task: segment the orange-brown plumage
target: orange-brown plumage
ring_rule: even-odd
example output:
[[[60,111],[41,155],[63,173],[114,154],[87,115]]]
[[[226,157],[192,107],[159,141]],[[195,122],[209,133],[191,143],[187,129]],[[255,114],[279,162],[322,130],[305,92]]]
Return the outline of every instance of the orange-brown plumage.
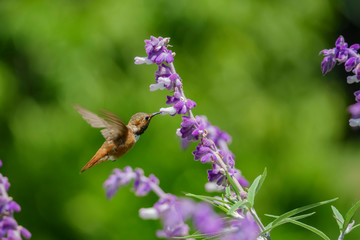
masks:
[[[106,139],[104,143],[87,164],[82,168],[81,172],[93,166],[108,160],[112,160],[113,161],[121,157],[129,151],[135,144],[140,135],[146,130],[150,122],[151,118],[159,113],[150,114],[144,113],[137,113],[133,115],[127,126],[114,114],[109,112],[103,111],[104,119],[91,112],[79,106],[75,106],[75,108],[82,116],[92,127],[99,128],[103,128],[101,131],[102,134]]]

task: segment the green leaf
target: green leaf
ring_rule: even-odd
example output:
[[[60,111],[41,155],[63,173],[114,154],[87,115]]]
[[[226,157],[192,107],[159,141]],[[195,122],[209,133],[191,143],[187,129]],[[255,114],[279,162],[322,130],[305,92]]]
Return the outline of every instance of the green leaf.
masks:
[[[346,230],[346,229],[351,221],[351,220],[359,206],[360,206],[360,199],[359,201],[355,203],[353,207],[346,213],[345,217],[344,226],[343,224],[343,229]]]
[[[337,223],[339,227],[340,232],[342,232],[343,229],[344,219],[340,212],[332,205],[331,207],[334,214],[334,218],[335,218]]]
[[[360,224],[356,224],[358,225],[353,226],[350,232],[354,230],[356,228],[360,226]]]
[[[194,239],[199,238],[205,238],[208,236],[204,234],[193,234],[191,235],[190,235],[182,237],[171,237],[174,239],[183,239],[196,238]]]
[[[231,206],[232,207],[228,210],[227,214],[230,215],[237,209],[241,207],[242,206],[247,204],[247,202],[243,201],[239,201],[237,202]]]
[[[228,208],[220,204],[215,203],[217,202],[230,205],[230,203],[220,199],[212,197],[200,195],[190,194],[192,193],[187,193],[186,196],[196,198],[200,200],[211,204],[216,207],[217,207],[226,213],[228,212]]]
[[[225,190],[226,196],[232,197],[231,196],[231,191],[230,186],[226,186]]]
[[[293,220],[291,218],[287,220],[289,220],[289,222],[302,227],[309,230],[310,231],[314,232],[316,234],[326,240],[330,240],[330,238],[325,234],[323,232],[316,228],[301,222]]]
[[[249,188],[248,192],[247,199],[251,206],[251,208],[254,204],[255,197],[256,193],[256,190],[258,186],[262,175],[261,175],[257,177],[254,181]]]
[[[326,236],[323,232],[319,230],[314,227],[308,225],[301,222],[295,220],[297,220],[302,219],[310,216],[316,213],[314,212],[311,213],[302,215],[301,215],[290,218],[286,218],[284,219],[276,225],[277,226],[287,223],[292,223],[303,227],[315,233],[324,239],[329,240],[330,240],[330,238]],[[278,218],[278,216],[266,214],[264,215],[271,217]],[[262,234],[268,230],[265,230],[259,234]],[[273,227],[269,229],[270,230],[275,227],[274,225]]]
[[[292,210],[285,213],[281,215],[276,219],[272,222],[268,224],[263,232],[267,232],[271,227],[271,229],[277,226],[279,222],[286,218],[288,218],[292,216],[310,209],[326,204],[334,201],[338,199],[339,198],[335,198],[333,199],[316,203],[308,205],[298,208]]]
[[[241,196],[239,189],[238,190],[237,186],[232,178],[228,172],[229,171],[225,171],[226,173],[227,179],[234,190],[239,200],[242,199]]]
[[[264,234],[264,233],[269,231],[281,225],[285,224],[289,222],[289,219],[295,220],[299,220],[310,216],[316,213],[314,212],[313,211],[312,213],[301,215],[290,218],[286,218],[282,220],[278,223],[277,224],[270,227],[271,228],[266,229],[259,234]],[[267,216],[275,218],[278,218],[278,216],[274,215],[264,214]]]
[[[303,219],[310,216],[311,216],[315,214],[315,212],[310,213],[306,214],[305,214],[293,217],[290,219],[297,220]],[[267,214],[264,215],[266,216],[276,218],[280,217],[279,216]]]
[[[188,193],[184,195],[186,196],[196,198],[201,200],[204,201],[211,203],[214,203],[214,201],[226,204],[229,204],[229,202],[213,197],[201,195],[191,194],[193,193]]]
[[[258,185],[256,189],[256,194],[257,194],[261,187],[263,183],[264,182],[267,175],[267,168],[265,168],[263,174],[262,174]]]

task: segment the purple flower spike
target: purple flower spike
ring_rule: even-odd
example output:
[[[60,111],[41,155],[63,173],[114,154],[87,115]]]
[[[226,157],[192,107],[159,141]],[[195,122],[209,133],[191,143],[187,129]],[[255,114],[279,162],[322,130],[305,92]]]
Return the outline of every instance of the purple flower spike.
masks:
[[[0,172],[0,238],[3,239],[22,240],[21,236],[26,238],[30,238],[31,236],[30,232],[18,224],[14,218],[14,212],[19,212],[21,209],[19,205],[9,196],[7,192],[10,186],[9,181],[8,183],[8,178],[4,177]]]
[[[339,64],[344,63],[345,69],[347,72],[351,72],[354,74],[347,77],[347,84],[360,83],[360,56],[357,51],[359,50],[360,46],[359,44],[354,44],[349,47],[341,35],[336,41],[335,48],[331,49],[326,49],[320,52],[322,54],[325,56],[321,66],[322,66],[322,71],[324,75],[331,70],[335,65],[337,61]],[[360,125],[359,103],[360,97],[359,91],[355,91],[355,95],[357,103],[349,107],[349,112],[353,115],[349,121],[349,125],[352,127],[359,127]]]
[[[358,48],[359,50],[359,45],[355,44],[348,48],[348,44],[347,44],[342,36],[341,36],[336,40],[335,47],[336,48],[330,49],[326,49],[321,51],[320,54],[322,54],[325,56],[321,64],[322,72],[324,75],[330,71],[335,66],[336,62],[341,63],[345,63],[345,67],[346,71],[352,71],[356,66],[359,62],[359,58],[357,52]]]

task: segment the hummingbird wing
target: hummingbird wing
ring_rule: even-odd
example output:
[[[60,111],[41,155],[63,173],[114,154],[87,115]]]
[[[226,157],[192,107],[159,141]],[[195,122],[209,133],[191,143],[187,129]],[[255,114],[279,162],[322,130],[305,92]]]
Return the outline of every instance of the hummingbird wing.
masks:
[[[110,112],[104,111],[103,110],[104,117],[105,115],[106,120],[91,112],[77,105],[73,106],[91,126],[95,128],[105,128],[100,131],[106,140],[115,140],[126,139],[128,132],[127,126],[114,114]]]
[[[127,139],[128,133],[128,129],[124,122],[116,115],[110,112],[103,110],[102,109],[102,114],[103,114],[108,124],[108,127],[102,130],[101,131],[101,132],[106,139],[123,142]],[[104,136],[106,135],[107,137]]]

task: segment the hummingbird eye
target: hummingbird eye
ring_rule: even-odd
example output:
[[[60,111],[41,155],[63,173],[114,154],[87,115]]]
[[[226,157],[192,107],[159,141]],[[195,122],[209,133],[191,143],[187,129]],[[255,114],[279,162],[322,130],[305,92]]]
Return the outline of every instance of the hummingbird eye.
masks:
[[[146,121],[149,120],[149,116],[146,116],[145,119]]]

